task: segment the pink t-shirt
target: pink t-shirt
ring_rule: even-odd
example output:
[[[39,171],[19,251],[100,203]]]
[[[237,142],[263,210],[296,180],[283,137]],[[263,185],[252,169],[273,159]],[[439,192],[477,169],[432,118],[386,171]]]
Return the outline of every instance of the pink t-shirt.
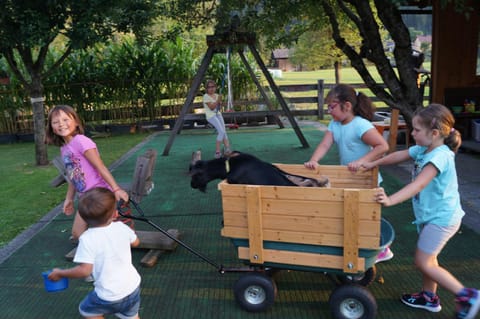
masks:
[[[92,140],[84,135],[78,134],[68,143],[61,147],[61,154],[63,162],[65,166],[67,175],[69,180],[74,186],[79,195],[95,187],[102,187],[110,189],[110,187],[96,169],[95,169],[84,155],[87,150],[94,149],[94,151],[98,153],[96,145]]]

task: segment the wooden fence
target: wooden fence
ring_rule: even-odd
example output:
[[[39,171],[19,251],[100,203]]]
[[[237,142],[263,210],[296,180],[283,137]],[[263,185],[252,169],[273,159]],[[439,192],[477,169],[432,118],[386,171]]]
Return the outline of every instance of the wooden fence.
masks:
[[[315,84],[304,84],[282,85],[278,86],[284,98],[290,109],[293,116],[314,116],[323,121],[326,109],[324,103],[325,95],[336,85],[333,83],[325,83],[321,79]],[[272,110],[258,110],[258,106],[255,110],[243,111],[223,112],[222,114],[227,122],[238,121],[238,119],[247,119],[252,118],[257,119],[266,119],[268,122],[268,118],[281,115],[285,112],[279,108]],[[201,123],[206,121],[204,115],[200,112],[196,113],[195,112],[186,115],[184,119],[187,127],[191,127],[193,123]],[[234,104],[238,106],[245,105],[262,105],[266,102],[262,100],[257,100],[253,101],[235,101]],[[356,89],[369,89],[364,83],[355,83],[350,85]],[[193,108],[195,110],[203,108],[201,103],[194,103]],[[371,100],[375,103],[381,101],[375,96],[370,96]],[[381,107],[377,110],[384,110],[389,109],[386,107]],[[314,96],[310,93],[315,92]],[[298,95],[299,93],[304,95]]]
[[[145,119],[141,106],[120,107],[113,109],[92,111],[92,116],[86,116],[85,120],[87,125],[96,125],[100,124],[104,126],[115,126],[116,124],[127,123],[131,126],[146,127],[164,129],[164,124],[168,124],[171,128],[178,115],[182,105],[176,104],[156,107],[155,121]],[[306,84],[278,85],[280,90],[293,116],[312,116],[323,121],[326,110],[324,103],[325,94],[336,84],[324,82],[321,78],[316,84]],[[235,111],[222,113],[227,123],[264,122],[274,123],[274,119],[283,114],[282,110],[274,97],[271,104],[279,106],[271,110],[267,109],[265,100],[245,100],[233,101]],[[33,133],[33,126],[31,114],[20,113],[14,118],[1,118],[0,121],[5,121],[2,126],[10,128],[7,132],[0,133],[24,134]],[[201,101],[192,104],[192,112],[186,115],[184,119],[186,128],[192,127],[196,124],[205,124],[206,122]],[[351,85],[356,89],[368,89],[365,84],[355,83]],[[375,96],[370,96],[373,102],[381,101]],[[379,110],[389,109],[381,106]],[[156,125],[151,125],[154,121]]]

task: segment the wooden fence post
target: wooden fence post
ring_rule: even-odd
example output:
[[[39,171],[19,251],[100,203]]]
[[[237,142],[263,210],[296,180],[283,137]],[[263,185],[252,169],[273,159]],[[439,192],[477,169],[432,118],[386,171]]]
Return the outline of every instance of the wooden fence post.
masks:
[[[324,102],[324,81],[325,80],[321,79],[319,81],[318,79],[317,86],[318,112],[318,118],[321,120],[325,119],[324,118],[324,106],[323,108]]]

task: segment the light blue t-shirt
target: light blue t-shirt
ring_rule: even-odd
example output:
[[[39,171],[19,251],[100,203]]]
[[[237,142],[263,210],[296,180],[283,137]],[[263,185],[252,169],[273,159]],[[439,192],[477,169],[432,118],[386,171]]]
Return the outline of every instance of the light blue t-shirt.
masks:
[[[352,121],[344,125],[340,122],[332,120],[328,126],[328,130],[332,133],[334,141],[336,144],[339,152],[340,160],[340,165],[348,165],[349,163],[359,159],[372,150],[371,146],[365,143],[362,139],[363,134],[374,127],[371,122],[359,116],[355,116]],[[378,180],[379,185],[382,181],[382,177],[379,173]]]
[[[465,214],[461,206],[455,164],[455,154],[446,145],[442,145],[425,154],[427,147],[423,146],[413,146],[409,148],[409,155],[413,158],[415,162],[412,173],[412,179],[416,178],[426,164],[430,164],[434,165],[438,172],[436,176],[423,190],[412,198],[412,202],[416,220],[415,223],[420,226],[426,224],[433,224],[445,227],[456,225],[460,223],[462,218]]]

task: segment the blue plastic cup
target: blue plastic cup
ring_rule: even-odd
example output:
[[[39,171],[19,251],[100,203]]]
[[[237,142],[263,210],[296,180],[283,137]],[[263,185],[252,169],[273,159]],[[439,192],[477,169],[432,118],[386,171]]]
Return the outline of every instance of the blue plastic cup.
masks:
[[[53,281],[48,278],[48,276],[51,272],[51,270],[43,272],[42,271],[42,275],[44,279],[44,286],[46,291],[49,292],[55,292],[64,290],[68,288],[68,278],[61,278],[61,279],[57,281]]]

